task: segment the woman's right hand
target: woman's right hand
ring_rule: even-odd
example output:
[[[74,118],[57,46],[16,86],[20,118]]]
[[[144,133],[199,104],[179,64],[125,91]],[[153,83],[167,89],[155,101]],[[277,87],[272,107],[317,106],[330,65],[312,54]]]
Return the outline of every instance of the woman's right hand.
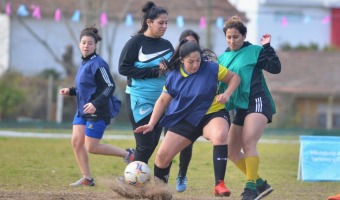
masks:
[[[159,65],[159,76],[160,76],[166,73],[167,69],[167,64],[166,66],[165,62],[160,62]]]
[[[147,125],[140,126],[136,128],[133,132],[137,134],[141,133],[145,134],[152,131],[154,127],[155,126],[153,126],[149,124],[145,124]]]
[[[62,88],[59,92],[60,94],[64,96],[68,96],[69,94],[69,88]]]

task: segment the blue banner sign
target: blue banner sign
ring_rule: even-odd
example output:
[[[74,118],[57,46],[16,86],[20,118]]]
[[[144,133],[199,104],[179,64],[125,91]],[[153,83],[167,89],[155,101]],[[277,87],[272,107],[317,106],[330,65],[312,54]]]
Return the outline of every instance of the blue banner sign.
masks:
[[[298,179],[304,181],[340,181],[340,137],[330,136],[300,136],[300,151],[299,160]]]

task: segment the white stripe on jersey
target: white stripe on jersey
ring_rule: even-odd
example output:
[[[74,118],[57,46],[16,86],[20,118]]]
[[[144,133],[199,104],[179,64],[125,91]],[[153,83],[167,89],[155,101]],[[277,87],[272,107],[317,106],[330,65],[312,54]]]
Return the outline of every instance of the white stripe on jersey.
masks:
[[[112,88],[113,84],[110,80],[108,75],[104,67],[101,67],[99,68],[101,73],[104,80],[110,88],[111,86]],[[108,94],[110,90],[108,87],[104,92],[103,90],[103,94],[108,95]]]

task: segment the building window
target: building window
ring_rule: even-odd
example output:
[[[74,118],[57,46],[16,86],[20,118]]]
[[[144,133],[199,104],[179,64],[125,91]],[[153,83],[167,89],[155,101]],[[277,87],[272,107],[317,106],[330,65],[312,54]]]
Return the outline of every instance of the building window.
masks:
[[[319,113],[317,117],[318,128],[326,128],[326,114],[322,113]]]
[[[340,127],[340,114],[338,113],[337,113],[333,115],[333,127],[337,129],[339,129]]]
[[[317,108],[317,124],[318,128],[326,128],[327,124],[327,115],[328,105],[324,104],[320,104]],[[332,128],[335,129],[340,129],[340,105],[333,105],[332,108]]]

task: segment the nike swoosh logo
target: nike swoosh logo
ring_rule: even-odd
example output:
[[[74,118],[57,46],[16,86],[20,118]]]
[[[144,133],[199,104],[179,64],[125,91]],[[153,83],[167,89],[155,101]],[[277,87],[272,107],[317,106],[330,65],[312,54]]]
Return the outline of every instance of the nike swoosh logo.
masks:
[[[152,108],[150,107],[144,110],[141,108],[140,107],[139,114],[142,115],[143,115],[150,111]]]
[[[142,50],[143,46],[142,46],[139,51],[139,53],[138,57],[139,61],[144,62],[154,58],[164,53],[165,52],[171,50],[169,49],[162,51],[150,54],[144,54]]]

